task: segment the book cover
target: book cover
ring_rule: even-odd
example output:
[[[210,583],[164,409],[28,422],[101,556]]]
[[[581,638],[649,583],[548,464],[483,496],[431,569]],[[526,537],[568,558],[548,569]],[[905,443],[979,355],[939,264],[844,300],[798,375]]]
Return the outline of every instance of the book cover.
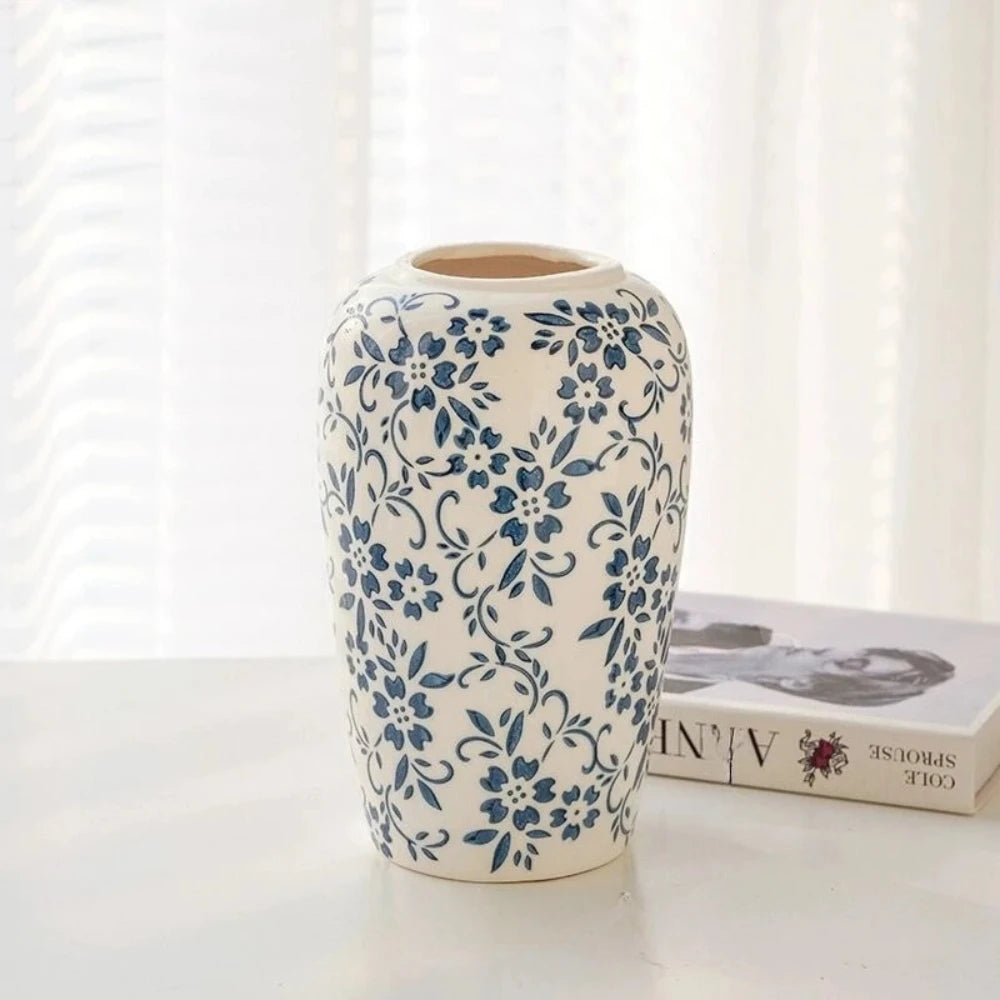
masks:
[[[999,780],[994,777],[1000,762],[1000,625],[994,625],[711,595],[681,594],[678,598],[662,697],[650,757],[650,773],[740,785],[964,813],[973,813]]]

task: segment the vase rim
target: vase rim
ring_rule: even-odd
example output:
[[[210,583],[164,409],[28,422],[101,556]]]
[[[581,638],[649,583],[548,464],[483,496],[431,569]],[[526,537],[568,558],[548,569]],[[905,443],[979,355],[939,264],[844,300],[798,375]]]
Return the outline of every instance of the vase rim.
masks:
[[[602,254],[546,244],[527,242],[488,241],[431,245],[404,255],[397,263],[409,279],[434,285],[488,291],[530,291],[604,284],[625,280],[625,272],[620,262]]]

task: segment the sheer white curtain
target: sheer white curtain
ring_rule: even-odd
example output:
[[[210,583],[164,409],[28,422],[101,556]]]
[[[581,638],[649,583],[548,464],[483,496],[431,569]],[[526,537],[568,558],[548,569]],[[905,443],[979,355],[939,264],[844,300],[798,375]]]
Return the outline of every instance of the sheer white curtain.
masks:
[[[356,277],[417,244],[483,238],[539,240],[606,250],[663,285],[688,328],[696,379],[695,467],[684,586],[984,618],[1000,618],[1000,5],[994,0],[758,0],[582,2],[386,0],[249,0],[0,0],[0,656],[192,655],[318,652],[327,649],[326,601],[313,474],[314,359],[333,301]]]

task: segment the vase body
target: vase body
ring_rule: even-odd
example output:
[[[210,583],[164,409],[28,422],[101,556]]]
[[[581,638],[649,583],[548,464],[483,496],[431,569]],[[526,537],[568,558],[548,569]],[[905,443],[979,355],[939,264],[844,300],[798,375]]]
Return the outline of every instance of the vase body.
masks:
[[[451,878],[488,881],[543,879],[588,870],[621,853],[634,827],[667,650],[686,519],[692,408],[686,340],[674,312],[659,291],[606,258],[551,248],[497,244],[442,248],[410,256],[367,279],[340,304],[323,350],[320,401],[320,492],[338,658],[347,691],[349,736],[372,838],[383,855],[406,867]]]

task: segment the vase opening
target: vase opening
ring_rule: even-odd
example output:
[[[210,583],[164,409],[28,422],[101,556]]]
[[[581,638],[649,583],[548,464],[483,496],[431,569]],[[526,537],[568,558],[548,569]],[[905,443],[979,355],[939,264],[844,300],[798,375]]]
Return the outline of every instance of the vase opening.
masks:
[[[450,277],[487,279],[534,278],[582,271],[595,266],[594,262],[565,249],[526,245],[495,244],[497,245],[459,245],[434,248],[417,255],[412,260],[412,266],[419,270]]]

